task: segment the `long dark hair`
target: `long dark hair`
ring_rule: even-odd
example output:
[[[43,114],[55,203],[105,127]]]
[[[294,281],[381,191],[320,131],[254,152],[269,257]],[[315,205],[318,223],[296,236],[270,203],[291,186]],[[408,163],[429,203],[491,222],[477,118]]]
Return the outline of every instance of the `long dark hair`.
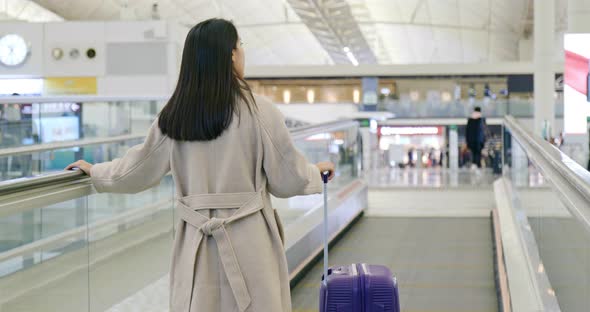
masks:
[[[159,127],[164,134],[175,140],[188,141],[210,141],[220,136],[230,125],[235,113],[239,119],[240,110],[239,104],[241,99],[247,104],[249,112],[255,104],[251,90],[247,84],[233,69],[232,52],[236,47],[238,39],[238,34],[234,25],[229,21],[221,19],[209,19],[198,24],[191,29],[186,38],[178,82],[176,88],[167,104],[159,114]]]

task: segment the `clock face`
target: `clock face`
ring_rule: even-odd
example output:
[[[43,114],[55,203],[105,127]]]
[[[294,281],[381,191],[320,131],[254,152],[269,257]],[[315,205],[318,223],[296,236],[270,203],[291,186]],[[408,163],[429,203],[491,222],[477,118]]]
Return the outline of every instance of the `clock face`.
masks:
[[[7,66],[17,66],[23,63],[26,59],[29,51],[27,44],[24,39],[20,36],[15,34],[9,34],[0,38],[0,63],[1,63]]]

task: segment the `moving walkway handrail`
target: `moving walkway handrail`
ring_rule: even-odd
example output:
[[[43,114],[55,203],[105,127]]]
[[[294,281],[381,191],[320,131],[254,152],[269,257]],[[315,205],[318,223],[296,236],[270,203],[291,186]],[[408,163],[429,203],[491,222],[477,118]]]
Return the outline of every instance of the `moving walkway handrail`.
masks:
[[[81,170],[72,170],[70,171],[53,172],[51,173],[43,174],[32,177],[27,177],[12,179],[0,182],[0,195],[20,190],[27,190],[35,187],[64,182],[86,178]]]
[[[22,146],[11,148],[0,149],[0,157],[12,156],[42,152],[77,147],[81,147],[90,145],[105,144],[109,144],[137,139],[141,139],[145,137],[145,133],[140,135],[124,135],[102,138],[94,138],[78,140],[56,142]]]
[[[128,102],[151,101],[166,101],[170,97],[160,96],[99,96],[88,95],[84,96],[0,96],[0,104],[10,104],[39,103],[60,103],[62,102],[66,103],[101,102]]]
[[[552,181],[552,185],[556,190],[564,204],[573,216],[581,222],[586,230],[590,233],[590,173],[554,146],[539,137],[532,134],[527,130],[512,116],[506,116],[504,124],[511,134],[520,144],[525,152],[534,163],[544,176]]]
[[[351,120],[345,119],[347,120],[341,120],[329,122],[318,124],[314,124],[306,126],[290,129],[290,132],[293,139],[298,139],[306,137],[310,135],[338,130],[358,125],[358,121]]]
[[[55,184],[65,182],[70,182],[74,180],[88,178],[80,171],[76,170],[74,171],[65,171],[54,173],[54,172],[36,176],[13,179],[0,182],[0,195],[21,190],[30,190],[31,188]],[[301,127],[290,130],[291,136],[296,139],[319,133],[323,133],[347,128],[358,124],[356,121],[346,120],[337,121]],[[89,139],[88,142],[93,141],[88,144],[104,144],[118,142],[133,139],[139,139],[145,137],[145,135],[130,135],[118,137],[115,141],[113,138],[95,139]],[[45,145],[53,144],[49,150],[81,146],[79,143],[84,141],[72,141],[67,142],[44,144]],[[0,150],[0,156],[9,156],[3,155]]]

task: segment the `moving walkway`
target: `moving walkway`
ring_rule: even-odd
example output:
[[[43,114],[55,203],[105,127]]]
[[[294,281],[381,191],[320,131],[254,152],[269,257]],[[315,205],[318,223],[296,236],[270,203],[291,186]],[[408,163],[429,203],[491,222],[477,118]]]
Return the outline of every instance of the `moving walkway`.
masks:
[[[312,162],[329,159],[337,163],[338,176],[330,186],[330,234],[333,244],[332,263],[371,262],[389,265],[398,278],[403,311],[529,311],[528,307],[545,311],[587,311],[590,302],[590,174],[558,150],[530,134],[513,117],[504,120],[505,136],[512,142],[510,150],[504,152],[504,174],[496,180],[469,188],[490,191],[489,207],[484,214],[444,216],[440,211],[462,203],[463,198],[448,199],[428,215],[398,214],[401,203],[386,197],[408,191],[407,187],[387,189],[386,184],[370,190],[366,181],[371,181],[371,172],[362,171],[358,123],[347,121],[301,127],[291,131],[294,141]],[[158,186],[137,194],[96,194],[89,179],[78,172],[58,172],[4,181],[0,185],[0,311],[166,311],[169,262],[176,219],[173,206],[174,186],[169,175]],[[321,252],[321,194],[287,199],[272,199],[284,223],[287,241],[285,245],[293,287],[293,306],[295,311],[316,311],[320,271],[317,259]],[[375,212],[378,199],[387,203],[390,215]],[[415,201],[427,201],[434,191],[426,192],[417,185],[413,189],[422,194]]]

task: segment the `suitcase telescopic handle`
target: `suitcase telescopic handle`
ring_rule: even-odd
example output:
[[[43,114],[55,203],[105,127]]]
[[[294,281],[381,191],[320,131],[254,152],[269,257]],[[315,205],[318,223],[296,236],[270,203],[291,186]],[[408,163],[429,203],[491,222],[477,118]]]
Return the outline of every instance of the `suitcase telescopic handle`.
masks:
[[[325,171],[320,175],[322,175],[322,179],[324,183],[328,183],[328,179],[331,173],[331,171]]]
[[[323,231],[324,249],[324,260],[323,269],[324,273],[323,277],[323,282],[327,287],[328,271],[328,202],[327,189],[328,179],[331,173],[330,171],[323,171],[322,174],[322,179],[324,183],[323,190],[324,203],[323,207],[324,213]]]

